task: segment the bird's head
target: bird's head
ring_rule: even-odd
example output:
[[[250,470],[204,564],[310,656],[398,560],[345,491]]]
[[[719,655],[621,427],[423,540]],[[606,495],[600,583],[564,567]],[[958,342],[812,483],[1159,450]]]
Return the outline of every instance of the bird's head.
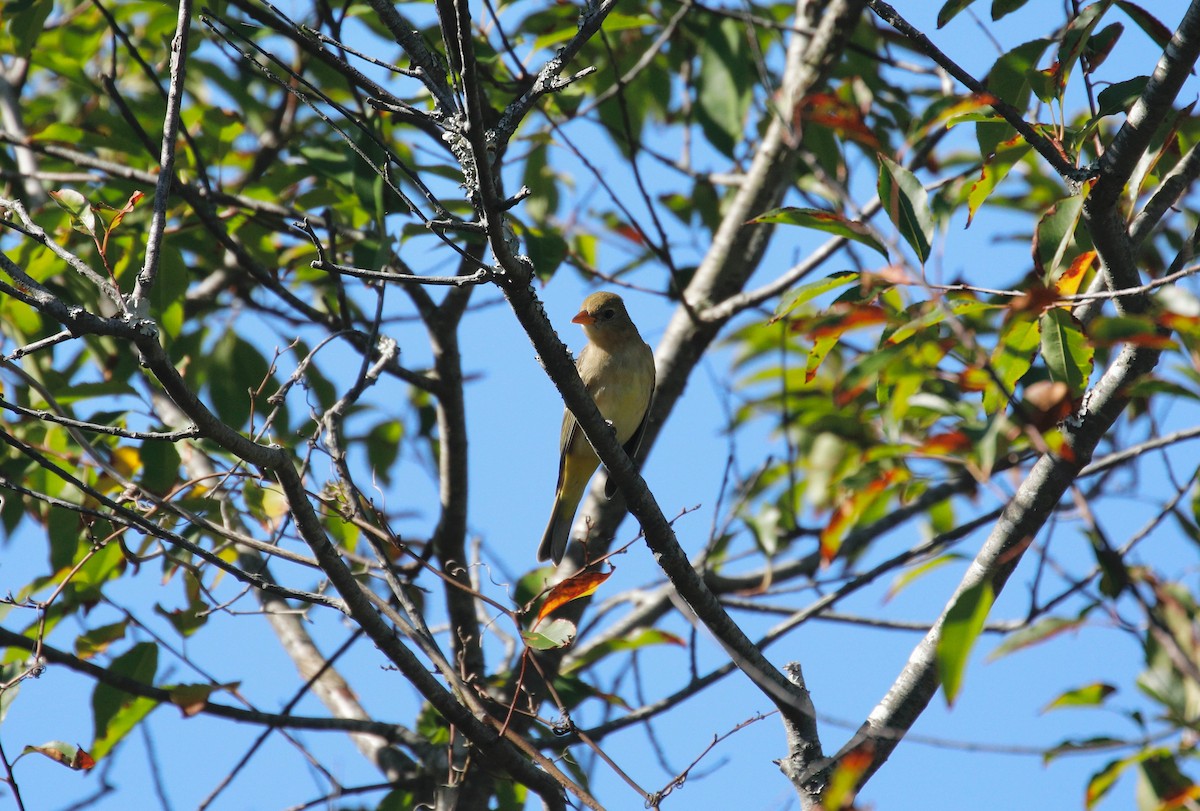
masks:
[[[602,347],[609,347],[615,342],[626,340],[633,336],[638,336],[638,332],[630,317],[620,296],[608,291],[600,291],[590,295],[583,301],[580,311],[573,317],[572,322],[581,325],[590,341]]]

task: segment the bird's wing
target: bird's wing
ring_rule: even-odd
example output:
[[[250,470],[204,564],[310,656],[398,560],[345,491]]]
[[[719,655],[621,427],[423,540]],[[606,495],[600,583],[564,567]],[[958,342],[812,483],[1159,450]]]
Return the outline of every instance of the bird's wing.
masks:
[[[638,466],[637,455],[640,449],[645,433],[654,398],[654,391],[656,382],[655,378],[656,372],[653,365],[651,365],[651,387],[645,411],[639,424],[629,439],[624,443],[623,447],[626,453],[634,463],[636,470]],[[607,478],[605,484],[605,495],[609,500],[616,494],[617,486],[611,478]]]
[[[567,454],[578,432],[578,423],[569,409],[564,409],[564,415],[560,438],[560,454],[556,493],[561,492],[565,474]]]

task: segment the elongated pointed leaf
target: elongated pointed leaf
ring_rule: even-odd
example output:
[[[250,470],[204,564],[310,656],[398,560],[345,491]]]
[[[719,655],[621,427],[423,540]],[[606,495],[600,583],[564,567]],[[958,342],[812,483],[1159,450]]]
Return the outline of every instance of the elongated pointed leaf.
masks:
[[[794,225],[837,235],[866,245],[887,258],[887,249],[874,234],[869,226],[862,222],[847,219],[835,213],[818,209],[791,207],[785,207],[769,211],[750,220],[751,223],[768,223]]]
[[[1086,621],[1082,616],[1074,619],[1058,617],[1047,617],[1008,635],[987,657],[987,661],[993,661],[1011,653],[1045,642],[1066,631],[1076,629]]]
[[[95,739],[91,752],[97,760],[103,757],[158,705],[151,699],[135,696],[103,683],[96,685],[92,700],[95,729]],[[157,670],[158,646],[152,643],[144,642],[135,645],[127,652],[113,660],[109,671],[148,684],[152,684]]]
[[[937,18],[937,26],[939,29],[943,27],[958,14],[963,10],[970,6],[976,0],[947,0],[939,11]]]
[[[996,188],[1007,176],[1011,170],[1033,147],[1019,135],[1011,138],[998,145],[995,152],[985,160],[978,179],[972,185],[968,194],[968,213],[967,226],[969,226],[980,206],[989,198]]]
[[[860,274],[849,271],[843,271],[831,275],[827,278],[806,284],[794,289],[784,296],[777,308],[775,316],[776,320],[790,313],[798,307],[814,298],[832,290],[852,284],[858,281]]]
[[[1094,349],[1088,341],[1078,320],[1063,308],[1052,308],[1041,317],[1042,353],[1052,380],[1066,383],[1075,395],[1084,390],[1091,375],[1094,359]]]
[[[1074,240],[1075,231],[1081,217],[1084,203],[1094,182],[1090,181],[1084,183],[1079,194],[1058,201],[1039,219],[1034,240],[1033,259],[1042,272],[1044,282],[1048,287],[1057,276],[1057,272],[1067,250]]]
[[[994,600],[994,593],[990,582],[985,581],[962,592],[948,611],[937,646],[937,665],[947,704],[952,705],[961,690],[964,675],[971,651],[982,629]]]
[[[986,414],[995,414],[1007,405],[1009,397],[1013,394],[1017,382],[1031,367],[1040,342],[1040,322],[1027,313],[1020,313],[1011,319],[1002,330],[998,343],[990,358],[991,368],[1000,382],[990,382],[984,392],[983,404]]]
[[[1117,688],[1109,684],[1097,682],[1069,690],[1062,693],[1043,708],[1042,712],[1069,707],[1092,707],[1101,705],[1109,696],[1117,692]]]
[[[901,236],[913,250],[923,265],[931,253],[931,244],[934,231],[934,219],[929,205],[928,194],[921,183],[912,172],[880,154],[880,169],[878,185],[879,198]]]

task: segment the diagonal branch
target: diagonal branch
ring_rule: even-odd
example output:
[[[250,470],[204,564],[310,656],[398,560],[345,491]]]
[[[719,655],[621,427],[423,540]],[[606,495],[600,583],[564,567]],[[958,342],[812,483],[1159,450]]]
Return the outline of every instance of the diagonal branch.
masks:
[[[978,94],[989,94],[986,86],[972,76],[944,53],[923,33],[914,27],[897,12],[895,8],[881,0],[864,0],[872,11],[906,38],[918,49],[971,91]],[[1089,169],[1081,169],[1068,162],[1052,142],[1024,120],[1022,112],[1005,101],[993,97],[990,102],[993,109],[1010,125],[1063,177],[1071,182],[1077,183],[1087,178],[1091,173]]]
[[[176,146],[180,123],[180,110],[184,89],[191,17],[192,0],[180,0],[175,33],[171,41],[170,75],[159,162],[159,172],[153,204],[153,211],[146,245],[142,270],[137,276],[131,302],[135,312],[141,312],[148,304],[147,300],[158,273],[163,234],[165,230],[168,201],[173,181]]]

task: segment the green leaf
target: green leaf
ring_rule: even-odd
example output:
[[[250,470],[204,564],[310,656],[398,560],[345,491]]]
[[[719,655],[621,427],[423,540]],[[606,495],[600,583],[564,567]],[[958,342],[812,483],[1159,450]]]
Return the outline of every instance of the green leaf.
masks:
[[[912,172],[881,154],[878,187],[879,199],[901,236],[913,250],[923,265],[931,253],[931,245],[934,229],[934,222],[926,190]]]
[[[1099,105],[1098,117],[1108,116],[1127,111],[1143,93],[1150,77],[1145,75],[1141,75],[1127,80],[1111,84],[1100,91],[1097,97]]]
[[[85,633],[76,638],[74,647],[76,655],[83,659],[87,659],[106,650],[112,643],[124,638],[128,621],[120,622],[101,626]]]
[[[989,198],[996,188],[1007,176],[1015,165],[1022,160],[1032,147],[1022,136],[1016,136],[1001,144],[997,145],[995,151],[988,156],[982,165],[979,178],[972,184],[968,194],[968,214],[967,227],[972,223],[975,214],[983,203]]]
[[[947,0],[939,11],[937,18],[937,28],[942,28],[959,13],[964,10],[975,2],[975,0]]]
[[[1051,380],[1066,382],[1073,394],[1078,394],[1085,390],[1092,371],[1094,359],[1094,349],[1087,339],[1081,323],[1066,309],[1053,307],[1041,317],[1041,344],[1042,352]]]
[[[0,723],[3,723],[9,709],[20,690],[21,682],[15,680],[26,670],[26,663],[22,660],[0,665],[0,683],[11,685],[0,693]]]
[[[993,0],[991,8],[991,17],[993,21],[997,21],[1024,6],[1029,0]]]
[[[669,644],[687,647],[686,642],[674,634],[654,628],[646,628],[630,636],[611,639],[591,647],[587,650],[586,654],[572,661],[569,666],[561,671],[563,676],[580,671],[601,659],[615,652],[639,649],[654,645]]]
[[[1070,72],[1087,47],[1095,27],[1112,5],[1112,0],[1099,0],[1081,9],[1079,14],[1070,21],[1059,48],[1057,61],[1062,83],[1065,87]]]
[[[1109,684],[1097,682],[1069,690],[1062,693],[1042,709],[1042,713],[1067,707],[1092,707],[1101,705],[1109,696],[1117,692],[1117,688]]]
[[[1150,790],[1157,801],[1157,808],[1176,808],[1195,806],[1183,800],[1195,800],[1200,793],[1195,783],[1181,771],[1175,755],[1166,749],[1160,749],[1141,760],[1140,769],[1145,784]]]
[[[523,235],[528,256],[538,277],[544,281],[551,278],[568,253],[568,245],[558,229],[549,229],[529,228],[524,231]]]
[[[84,196],[78,192],[71,189],[63,189],[49,192],[50,197],[68,214],[73,229],[93,237],[96,237],[96,220],[94,212],[90,204]]]
[[[958,553],[950,553],[933,558],[919,565],[906,570],[896,577],[886,594],[884,600],[890,600],[901,591],[919,578],[948,564],[963,560],[964,556]]]
[[[92,754],[98,761],[103,757],[158,705],[156,701],[142,697],[137,697],[104,683],[98,683],[95,689],[92,701],[95,732]],[[134,645],[129,651],[113,660],[108,671],[146,684],[152,684],[157,670],[158,646],[152,643],[144,642]]]
[[[1124,25],[1118,22],[1114,22],[1092,35],[1086,44],[1082,55],[1088,73],[1094,73],[1108,58],[1124,31]]]
[[[697,83],[699,89],[696,109],[697,119],[709,140],[721,153],[732,157],[735,147],[742,139],[752,96],[752,72],[749,67],[753,60],[746,41],[747,29],[743,23],[728,18],[715,25],[708,26],[705,37],[699,49],[700,67]]]
[[[25,2],[18,1],[4,3],[3,14],[0,19],[4,18],[9,32],[15,44],[15,55],[23,58],[30,56],[49,16],[53,8],[53,0],[34,0]]]
[[[1006,406],[1019,380],[1031,367],[1040,342],[1040,322],[1027,313],[1018,313],[1005,325],[1000,334],[999,341],[990,358],[991,368],[999,380],[999,384],[989,384],[984,392],[983,405],[985,412],[990,415],[997,413]]]
[[[175,485],[179,479],[180,455],[172,442],[157,440],[144,442],[140,449],[141,460],[144,466],[140,479],[140,485],[148,491],[165,496]]]
[[[1074,754],[1112,748],[1126,745],[1126,741],[1108,736],[1096,736],[1088,739],[1067,739],[1052,747],[1043,754],[1043,765],[1047,765],[1059,757],[1066,754]]]
[[[575,624],[565,619],[557,618],[547,623],[540,623],[533,629],[526,631],[522,631],[522,638],[529,647],[536,650],[550,650],[568,647],[577,632]]]
[[[820,280],[803,285],[791,291],[783,297],[775,312],[774,319],[777,320],[787,315],[803,304],[829,291],[856,283],[860,277],[860,273],[849,271],[840,271]]]
[[[419,799],[411,790],[398,788],[391,791],[382,799],[376,807],[375,811],[407,811],[419,807]]]
[[[1081,193],[1058,201],[1039,219],[1035,235],[1033,250],[1033,259],[1043,274],[1043,281],[1048,287],[1056,277],[1066,251],[1073,241],[1076,228],[1082,214],[1084,203],[1091,184],[1085,184]]]
[[[969,588],[959,594],[948,611],[937,645],[936,651],[938,670],[947,704],[952,706],[961,689],[963,678],[970,653],[983,627],[994,600],[994,593],[990,582],[985,581]]]
[[[224,422],[235,428],[245,427],[251,413],[251,393],[262,387],[269,374],[269,364],[253,346],[238,336],[234,329],[229,329],[215,345],[209,359],[208,385],[213,407]],[[269,395],[275,388],[267,384],[265,394]],[[265,403],[265,396],[260,399]]]
[[[993,661],[1009,654],[1044,642],[1066,631],[1079,628],[1085,622],[1085,617],[1081,616],[1079,618],[1071,619],[1056,617],[1047,617],[1029,626],[1025,627],[1006,636],[1003,642],[994,649],[987,657],[987,661]]]
[[[1089,810],[1095,807],[1098,802],[1104,798],[1125,770],[1140,759],[1140,754],[1132,757],[1114,760],[1105,765],[1101,770],[1092,775],[1088,782],[1085,794],[1085,809]]]
[[[1053,41],[1048,39],[1036,39],[1009,50],[996,61],[988,75],[985,83],[988,91],[1017,108],[1024,109],[1028,102],[1030,92],[1029,73]],[[998,140],[1005,140],[1015,134],[1010,125],[1004,124],[1009,134]],[[992,151],[990,147],[982,150],[982,154],[988,154]]]
[[[869,225],[859,221],[849,220],[835,213],[818,209],[790,207],[785,207],[772,210],[750,220],[749,223],[769,223],[795,225],[837,235],[866,245],[879,253],[886,259],[888,255],[886,247],[874,234]]]
[[[1125,0],[1117,0],[1116,5],[1132,19],[1152,40],[1161,49],[1166,48],[1173,36],[1171,29],[1136,3]]]
[[[386,485],[390,485],[392,481],[392,467],[398,456],[404,433],[404,423],[395,419],[385,419],[371,428],[365,443],[368,461],[373,475]]]
[[[33,753],[41,754],[56,762],[75,770],[87,770],[92,768],[95,764],[94,758],[79,746],[56,740],[38,746],[28,745],[23,748],[22,755]]]

